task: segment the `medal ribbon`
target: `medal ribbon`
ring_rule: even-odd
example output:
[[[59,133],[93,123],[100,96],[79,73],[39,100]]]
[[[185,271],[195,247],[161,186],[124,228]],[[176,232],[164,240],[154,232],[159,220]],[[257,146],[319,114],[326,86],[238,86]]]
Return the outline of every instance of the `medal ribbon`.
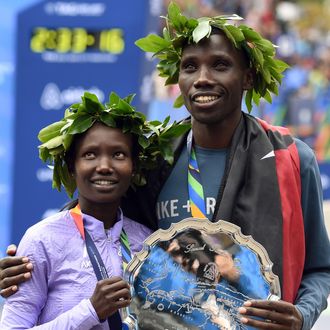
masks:
[[[98,281],[105,279],[109,277],[106,268],[100,255],[89,233],[84,227],[82,212],[78,203],[77,206],[69,211],[71,215],[81,236],[85,242],[88,254]],[[123,270],[125,270],[127,265],[131,259],[131,253],[129,244],[128,237],[123,227],[119,238],[120,239],[122,256]],[[110,328],[117,329],[122,329],[123,326],[119,312],[119,310],[108,318],[108,321]]]
[[[202,185],[200,172],[196,156],[195,150],[193,146],[192,139],[192,131],[190,131],[187,138],[187,147],[189,163],[188,164],[188,190],[190,205],[190,210],[193,217],[200,218],[207,218],[206,213],[205,201],[203,187]]]

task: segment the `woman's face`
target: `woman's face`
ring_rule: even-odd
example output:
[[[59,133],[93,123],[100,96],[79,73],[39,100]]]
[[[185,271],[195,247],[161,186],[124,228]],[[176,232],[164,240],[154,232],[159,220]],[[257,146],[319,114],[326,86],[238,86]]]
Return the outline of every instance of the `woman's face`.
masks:
[[[112,203],[119,205],[121,197],[125,194],[130,184],[133,171],[133,161],[132,157],[133,149],[133,143],[131,134],[124,134],[121,129],[109,127],[100,123],[95,123],[77,142],[74,163],[74,174],[79,194],[79,200],[81,204],[98,203]]]

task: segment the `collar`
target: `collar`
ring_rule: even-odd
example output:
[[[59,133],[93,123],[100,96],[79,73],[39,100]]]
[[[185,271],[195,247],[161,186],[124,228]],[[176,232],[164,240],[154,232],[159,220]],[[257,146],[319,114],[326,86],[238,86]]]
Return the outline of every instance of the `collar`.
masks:
[[[82,213],[82,214],[84,221],[84,226],[86,230],[87,230],[94,241],[101,240],[105,240],[108,238],[110,238],[112,242],[116,242],[120,240],[120,235],[123,227],[124,219],[122,210],[119,208],[117,213],[117,217],[116,221],[112,227],[108,230],[109,234],[107,238],[107,236],[104,227],[104,223],[101,221],[90,215]]]

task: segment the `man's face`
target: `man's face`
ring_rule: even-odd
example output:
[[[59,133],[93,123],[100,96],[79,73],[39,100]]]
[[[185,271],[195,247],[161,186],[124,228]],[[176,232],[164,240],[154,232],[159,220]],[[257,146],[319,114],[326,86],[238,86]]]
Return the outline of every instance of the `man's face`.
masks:
[[[252,87],[252,75],[246,64],[243,53],[235,48],[225,35],[221,33],[219,34],[213,34],[208,38],[196,44],[190,45],[184,48],[180,66],[179,81],[178,81],[184,100],[186,107],[196,121],[206,124],[216,124],[220,122],[236,125],[241,114],[241,106],[243,91]]]

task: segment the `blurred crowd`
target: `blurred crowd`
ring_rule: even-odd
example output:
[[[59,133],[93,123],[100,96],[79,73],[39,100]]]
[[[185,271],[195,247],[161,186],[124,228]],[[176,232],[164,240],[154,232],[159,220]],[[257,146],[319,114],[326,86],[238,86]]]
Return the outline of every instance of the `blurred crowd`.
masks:
[[[246,24],[251,25],[263,35],[272,41],[277,47],[278,57],[289,63],[291,67],[286,72],[278,97],[274,97],[273,104],[261,103],[259,107],[253,110],[253,114],[277,125],[284,125],[290,128],[293,134],[303,140],[313,148],[319,161],[330,160],[330,8],[330,0],[304,1],[247,0],[175,0],[184,10],[186,14],[192,16],[211,16],[236,13],[245,19]],[[157,89],[157,78],[155,74],[155,85],[156,103],[152,105],[151,111],[160,111],[171,103],[177,92],[176,87],[170,87],[165,92],[163,87]],[[164,0],[164,4],[166,7],[170,0]],[[158,85],[163,86],[163,81]]]

